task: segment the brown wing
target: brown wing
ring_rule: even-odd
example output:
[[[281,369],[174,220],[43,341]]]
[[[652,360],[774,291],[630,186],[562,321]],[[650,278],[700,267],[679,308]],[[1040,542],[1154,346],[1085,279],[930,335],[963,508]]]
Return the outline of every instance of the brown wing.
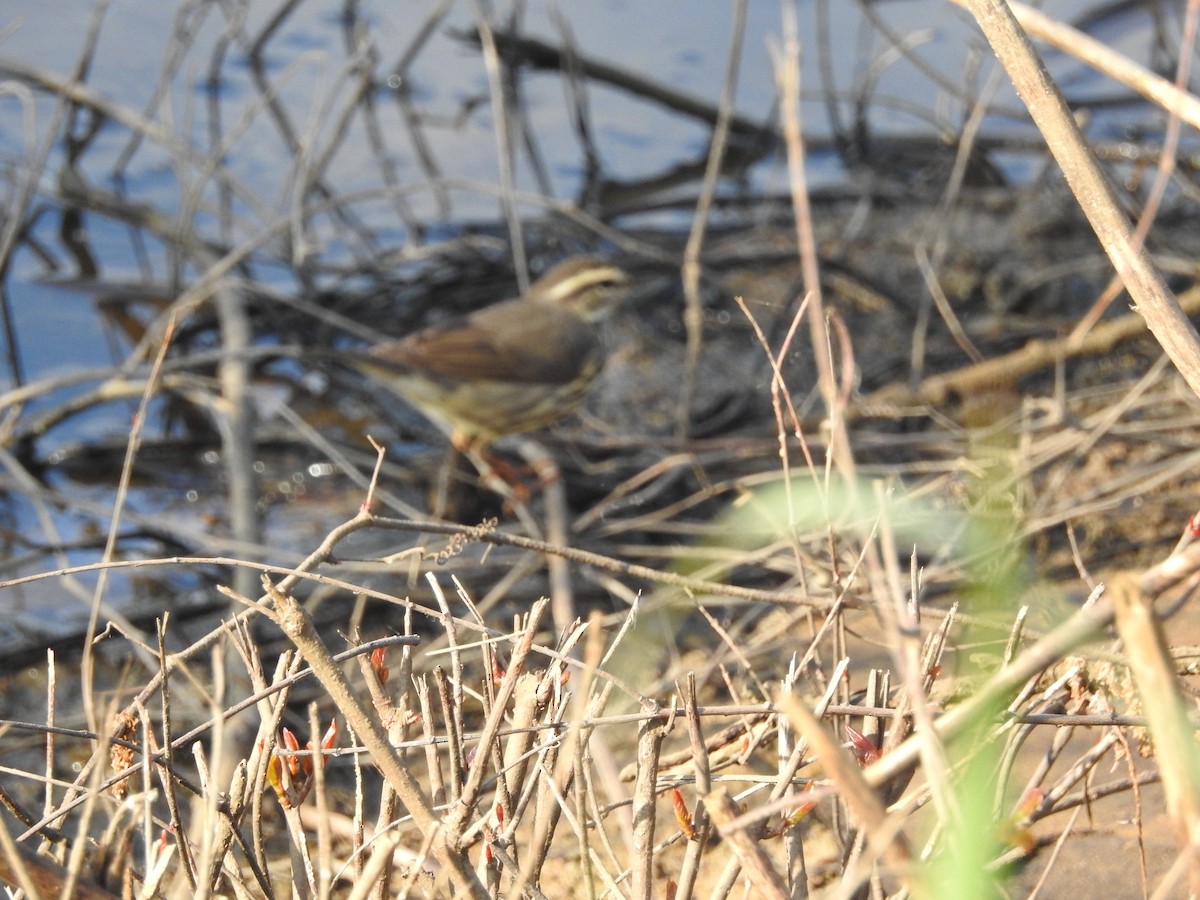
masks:
[[[527,302],[514,301],[493,305],[468,317],[418,332],[406,338],[377,345],[369,352],[373,360],[399,370],[412,370],[450,381],[498,381],[520,383],[564,384],[576,377],[598,350],[597,339],[591,326],[572,313]]]

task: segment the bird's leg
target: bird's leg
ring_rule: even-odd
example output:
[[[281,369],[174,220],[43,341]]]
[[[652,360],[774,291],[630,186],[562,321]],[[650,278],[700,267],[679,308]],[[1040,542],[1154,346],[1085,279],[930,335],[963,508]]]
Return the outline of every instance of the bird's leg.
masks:
[[[472,462],[476,468],[483,484],[507,500],[515,498],[522,502],[527,502],[534,491],[527,483],[531,474],[537,478],[537,487],[545,487],[561,476],[555,463],[544,453],[536,460],[526,460],[524,465],[515,464],[491,449],[490,444],[457,431],[451,435],[451,444],[461,455]]]
[[[462,454],[473,464],[479,473],[481,483],[488,489],[499,495],[505,502],[505,508],[511,511],[522,524],[530,536],[538,539],[542,539],[542,531],[528,507],[529,491],[522,486],[519,480],[513,482],[506,479],[499,470],[507,469],[511,475],[512,466],[496,455],[489,453],[476,442],[471,442],[461,449]]]

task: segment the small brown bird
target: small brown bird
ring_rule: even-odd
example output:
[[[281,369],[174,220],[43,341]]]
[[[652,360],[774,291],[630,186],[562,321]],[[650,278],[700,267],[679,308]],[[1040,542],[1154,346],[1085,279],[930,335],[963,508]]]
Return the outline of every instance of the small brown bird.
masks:
[[[351,361],[355,366],[395,391],[448,431],[459,450],[484,445],[501,436],[538,430],[555,422],[577,406],[601,370],[606,356],[596,325],[616,308],[627,292],[630,277],[617,266],[593,257],[573,257],[553,267],[529,287],[528,293],[396,340],[379,343]]]

